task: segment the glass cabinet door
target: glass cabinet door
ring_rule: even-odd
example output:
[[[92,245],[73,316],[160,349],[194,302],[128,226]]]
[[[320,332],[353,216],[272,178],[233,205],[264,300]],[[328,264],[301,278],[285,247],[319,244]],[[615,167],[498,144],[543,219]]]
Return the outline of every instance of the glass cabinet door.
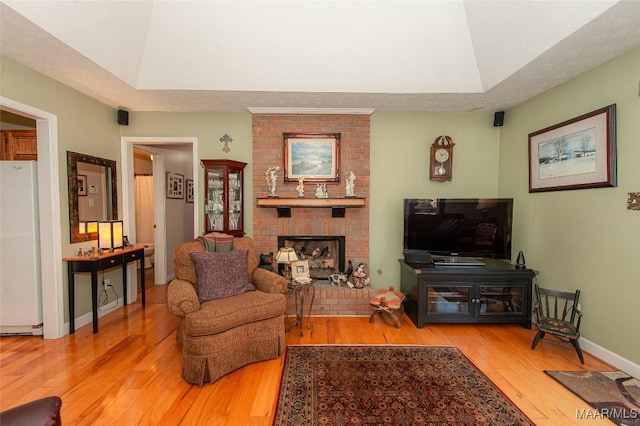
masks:
[[[243,216],[242,194],[241,187],[241,171],[231,171],[229,174],[229,230],[236,231],[241,230],[243,226],[240,220]]]
[[[430,286],[427,287],[427,316],[431,315],[446,314],[471,315],[472,312],[470,308],[471,298],[471,291],[473,289],[469,286]]]
[[[224,169],[208,169],[207,173],[206,173],[208,181],[207,186],[207,208],[208,232],[215,231],[224,231],[224,225],[225,202],[224,191]]]
[[[504,286],[500,285],[496,286],[480,286],[480,295],[479,299],[480,303],[480,315],[488,315],[521,314],[525,312],[525,290],[522,285],[514,284],[516,285]]]
[[[201,160],[205,170],[205,233],[214,232],[222,232],[237,236],[244,236],[243,223],[243,173],[246,163],[229,160]]]

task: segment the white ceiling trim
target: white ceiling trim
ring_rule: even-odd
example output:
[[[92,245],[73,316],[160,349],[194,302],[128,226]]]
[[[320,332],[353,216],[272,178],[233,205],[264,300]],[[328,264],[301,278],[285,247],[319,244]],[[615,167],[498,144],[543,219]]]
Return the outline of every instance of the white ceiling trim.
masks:
[[[324,114],[347,115],[371,115],[376,110],[371,108],[291,108],[269,107],[250,107],[246,108],[254,115],[259,114]]]

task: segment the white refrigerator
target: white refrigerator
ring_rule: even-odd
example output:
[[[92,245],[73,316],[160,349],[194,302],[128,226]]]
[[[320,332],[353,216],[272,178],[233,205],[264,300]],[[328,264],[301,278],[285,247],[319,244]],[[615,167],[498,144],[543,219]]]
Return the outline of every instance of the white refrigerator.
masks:
[[[37,163],[33,161],[0,161],[0,334],[23,334],[42,335],[42,295],[37,174]]]

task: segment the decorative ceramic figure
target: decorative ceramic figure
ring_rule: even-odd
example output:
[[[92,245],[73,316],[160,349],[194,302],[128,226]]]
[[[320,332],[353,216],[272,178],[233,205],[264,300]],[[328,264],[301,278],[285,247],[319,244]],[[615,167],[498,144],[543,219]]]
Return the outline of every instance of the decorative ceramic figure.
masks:
[[[316,185],[317,186],[315,194],[316,198],[328,198],[328,193],[327,184],[321,183]]]
[[[304,198],[304,181],[302,177],[299,177],[298,182],[298,186],[297,184],[296,190],[298,193],[298,197],[300,198]]]
[[[275,268],[273,267],[274,257],[274,252],[270,252],[266,254],[259,254],[259,263],[258,267],[268,270],[272,272],[276,272]]]
[[[279,165],[274,167],[270,167],[265,173],[269,193],[268,196],[271,197],[277,197],[276,190],[277,179],[278,179],[277,173],[280,169]]]
[[[366,277],[366,273],[364,271],[365,264],[363,263],[359,263],[356,269],[353,273],[354,281],[354,287],[360,289],[364,288],[364,287],[367,283]]]
[[[517,269],[525,269],[526,267],[526,263],[524,255],[522,250],[520,250],[517,257],[516,266]]]
[[[355,197],[354,189],[355,185],[356,176],[353,171],[351,171],[345,182],[346,182],[346,187],[345,189],[346,193],[346,197]]]
[[[332,274],[328,277],[330,277],[332,287],[333,286],[341,286],[341,282],[348,282],[347,277],[343,274]]]

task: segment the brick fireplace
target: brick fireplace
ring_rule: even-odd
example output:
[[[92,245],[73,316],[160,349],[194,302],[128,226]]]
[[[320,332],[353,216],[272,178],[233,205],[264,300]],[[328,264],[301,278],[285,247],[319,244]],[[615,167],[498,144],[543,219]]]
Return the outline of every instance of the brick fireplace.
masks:
[[[344,236],[344,259],[351,259],[354,265],[362,262],[367,265],[366,272],[368,273],[369,257],[369,205],[370,167],[370,115],[317,114],[254,114],[252,119],[253,135],[253,185],[255,198],[253,202],[254,211],[253,238],[258,253],[277,252],[279,245],[278,236]],[[283,133],[340,133],[340,182],[328,184],[329,198],[345,198],[345,178],[352,170],[357,177],[355,187],[355,195],[366,199],[363,207],[345,209],[345,217],[332,217],[332,208],[312,207],[291,207],[291,217],[278,217],[276,208],[258,207],[256,199],[269,196],[264,173],[269,167],[284,165],[283,150],[284,142]],[[280,170],[276,192],[280,198],[297,198],[296,182],[284,182],[282,170]],[[334,311],[329,305],[333,303],[316,299],[317,307],[325,306],[324,311]],[[314,198],[315,185],[309,184],[305,192],[306,198]],[[349,290],[360,292],[368,305],[368,298],[362,290]],[[344,300],[336,299],[335,304],[345,304]]]

